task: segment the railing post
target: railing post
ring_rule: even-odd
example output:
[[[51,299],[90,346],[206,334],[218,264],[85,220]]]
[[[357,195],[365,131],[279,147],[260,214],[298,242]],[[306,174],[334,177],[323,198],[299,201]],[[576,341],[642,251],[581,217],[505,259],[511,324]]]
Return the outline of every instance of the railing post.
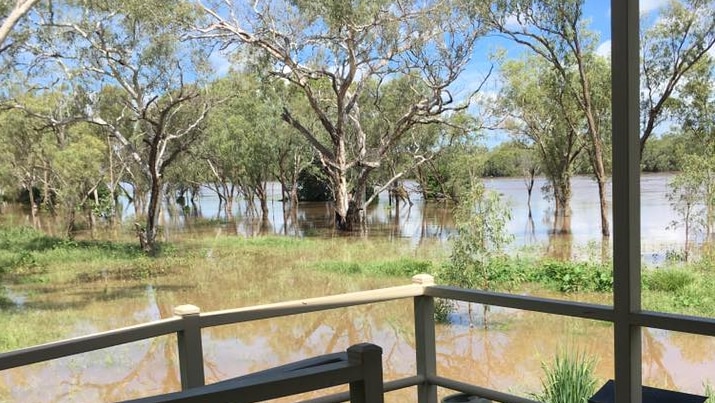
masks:
[[[199,321],[200,317],[200,309],[193,305],[182,305],[174,308],[174,316],[180,316],[183,320],[183,330],[177,332],[179,363],[182,391],[205,385],[201,329]]]
[[[363,374],[363,379],[359,381],[350,382],[350,403],[384,403],[382,359],[382,348],[376,345],[368,343],[361,343],[347,348],[348,359],[348,363],[361,365]]]
[[[434,301],[433,297],[427,296],[416,296],[414,300],[416,359],[417,375],[425,378],[424,382],[418,386],[418,403],[437,403],[437,387],[427,381],[428,377],[436,376],[436,359],[434,305]],[[412,278],[413,283],[425,286],[434,285],[434,278],[426,274],[420,274]]]

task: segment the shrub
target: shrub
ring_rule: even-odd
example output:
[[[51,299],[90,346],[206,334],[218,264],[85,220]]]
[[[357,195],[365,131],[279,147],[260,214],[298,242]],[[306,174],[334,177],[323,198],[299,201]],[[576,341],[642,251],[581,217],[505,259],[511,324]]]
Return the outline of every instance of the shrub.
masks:
[[[613,280],[612,270],[607,266],[589,262],[553,261],[544,261],[531,275],[529,280],[553,286],[561,292],[575,292],[584,291],[609,292],[612,290]]]
[[[334,199],[333,193],[328,180],[316,165],[310,168],[300,172],[298,179],[298,196],[300,201],[330,201]]]

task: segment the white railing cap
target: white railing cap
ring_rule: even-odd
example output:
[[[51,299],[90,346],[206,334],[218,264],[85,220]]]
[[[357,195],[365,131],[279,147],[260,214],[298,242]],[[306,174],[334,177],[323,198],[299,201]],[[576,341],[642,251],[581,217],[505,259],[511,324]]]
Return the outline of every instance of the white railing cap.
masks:
[[[181,305],[174,308],[174,315],[178,316],[197,315],[201,313],[200,308],[194,305],[188,304],[184,304],[186,305]]]
[[[435,283],[434,278],[432,275],[426,274],[417,274],[412,277],[412,283],[426,286],[429,285],[434,285]]]

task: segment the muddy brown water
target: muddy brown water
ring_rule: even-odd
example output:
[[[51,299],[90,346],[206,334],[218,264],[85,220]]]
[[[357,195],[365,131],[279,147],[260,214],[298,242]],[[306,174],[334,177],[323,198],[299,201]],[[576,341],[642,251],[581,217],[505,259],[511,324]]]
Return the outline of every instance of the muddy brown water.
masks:
[[[539,391],[542,363],[550,361],[561,350],[580,350],[597,359],[596,371],[601,382],[613,377],[612,325],[602,323],[492,307],[489,313],[489,329],[482,328],[481,307],[473,307],[471,320],[465,305],[461,305],[449,324],[436,327],[439,375],[520,395]],[[415,374],[413,314],[411,300],[405,300],[207,329],[203,333],[205,372],[208,383],[312,356],[346,349],[350,345],[368,340],[383,347],[386,380]],[[280,272],[257,278],[211,278],[210,284],[193,283],[179,278],[160,278],[150,284],[135,284],[131,291],[96,299],[76,308],[80,311],[65,320],[67,338],[172,316],[172,307],[186,303],[196,304],[206,311],[323,295],[403,284],[409,279],[347,279],[341,282],[319,274]],[[15,369],[0,372],[0,402],[106,402],[172,391],[180,389],[175,336],[168,336]],[[715,339],[645,328],[643,338],[643,374],[644,384],[702,394],[704,382],[715,383]],[[272,202],[270,223],[256,226],[237,208],[235,221],[205,223],[185,216],[164,214],[165,237],[203,236],[205,231],[246,234],[262,231],[306,236],[330,234],[330,209],[321,204],[302,205],[292,227],[283,217],[280,202]],[[448,208],[423,203],[414,195],[415,206],[387,209],[385,199],[367,212],[371,235],[411,243],[415,248],[425,242],[446,242],[454,227]],[[665,197],[668,176],[652,175],[642,178],[643,256],[657,256],[682,245],[682,234],[664,229],[675,218]],[[532,201],[533,227],[528,220],[524,186],[520,179],[488,179],[487,186],[503,194],[514,208],[510,227],[517,245],[556,245],[550,230],[548,204],[537,191]],[[599,242],[596,188],[589,178],[578,177],[574,182],[572,234],[567,240],[586,249]],[[98,284],[70,290],[45,290],[45,297],[61,299],[72,293],[101,293]],[[220,217],[213,198],[206,194],[201,201],[201,214],[204,218]],[[414,390],[389,393],[388,402],[415,402]],[[22,310],[27,299],[22,290],[8,289],[8,294]],[[595,295],[580,295],[578,299],[600,303],[610,303]],[[19,214],[16,221],[28,220]]]
[[[474,384],[519,394],[539,391],[543,362],[551,361],[557,352],[579,350],[596,359],[597,376],[604,382],[613,376],[612,328],[609,324],[493,307],[489,313],[489,329],[482,328],[481,307],[473,307],[471,321],[464,305],[452,316],[452,325],[438,325],[436,330],[438,371],[440,375]],[[411,299],[205,329],[203,339],[206,379],[211,382],[245,374],[307,357],[343,350],[351,344],[368,341],[383,347],[386,380],[409,376],[415,372],[414,336]],[[0,402],[108,402],[178,390],[180,386],[175,336],[166,336],[16,369],[0,372]],[[186,302],[193,302],[211,310],[221,307],[251,305],[266,300],[267,296],[243,295],[231,281],[206,288],[180,284],[167,278],[133,296],[113,301],[96,301],[86,308],[93,316],[68,320],[68,336],[77,336],[116,327],[170,316],[173,306]],[[715,340],[703,337],[646,329],[643,336],[643,376],[646,384],[698,393],[703,391],[703,382],[715,382]],[[308,278],[294,279],[295,290],[289,294],[320,295],[328,288],[337,292],[386,286],[401,283],[390,280],[334,284],[327,277]],[[388,402],[415,402],[414,389],[388,394]],[[275,287],[274,282],[268,280],[265,287]],[[596,296],[585,297],[598,302]]]

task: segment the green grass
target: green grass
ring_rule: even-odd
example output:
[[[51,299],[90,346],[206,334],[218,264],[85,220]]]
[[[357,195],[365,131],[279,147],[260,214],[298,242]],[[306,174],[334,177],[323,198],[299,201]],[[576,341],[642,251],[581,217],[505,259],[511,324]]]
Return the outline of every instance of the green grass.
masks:
[[[582,353],[575,353],[563,352],[556,355],[552,363],[542,363],[544,374],[542,381],[542,392],[534,395],[535,400],[545,403],[586,403],[596,390],[598,384],[594,374],[595,360]]]
[[[645,273],[643,277],[645,286],[648,290],[675,293],[680,292],[695,281],[695,275],[692,271],[688,271],[684,269],[655,269]]]
[[[386,276],[391,277],[400,277],[409,278],[414,275],[422,273],[431,273],[434,268],[431,261],[413,259],[409,258],[401,258],[396,260],[386,260],[369,262],[341,261],[333,261],[321,262],[310,265],[314,268],[323,271],[344,275]]]

